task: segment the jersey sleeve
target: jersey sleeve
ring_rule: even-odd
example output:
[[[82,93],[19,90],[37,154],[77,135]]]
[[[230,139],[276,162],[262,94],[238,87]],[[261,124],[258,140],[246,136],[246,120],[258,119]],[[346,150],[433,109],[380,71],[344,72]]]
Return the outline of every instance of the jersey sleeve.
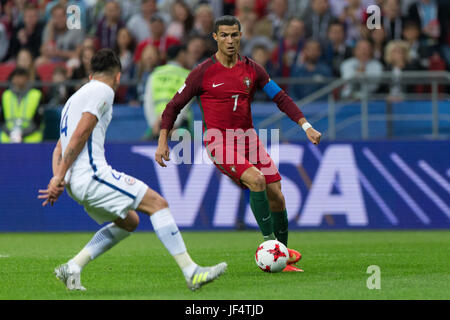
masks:
[[[258,89],[263,89],[267,84],[270,80],[270,78],[268,74],[264,68],[262,66],[255,62],[253,62],[254,67],[256,74],[256,82]]]
[[[256,81],[258,88],[264,90],[281,111],[285,113],[291,120],[297,123],[304,115],[302,112],[290,97],[271,79],[264,68],[255,62],[254,61],[254,66],[256,74]]]
[[[184,84],[180,88],[171,100],[167,105],[162,115],[161,125],[161,129],[165,129],[170,130],[172,129],[178,115],[181,111],[188,103],[192,98],[201,94],[202,88],[201,82],[202,84],[203,73],[202,68],[196,67],[188,76]]]

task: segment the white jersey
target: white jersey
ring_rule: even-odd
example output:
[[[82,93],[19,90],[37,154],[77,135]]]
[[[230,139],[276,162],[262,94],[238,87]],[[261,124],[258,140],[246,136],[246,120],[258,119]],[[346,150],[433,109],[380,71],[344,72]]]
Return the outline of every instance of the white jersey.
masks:
[[[106,131],[112,118],[112,106],[114,98],[114,91],[110,86],[100,81],[92,80],[83,86],[68,99],[61,113],[60,132],[60,137],[63,155],[83,113],[88,112],[96,116],[98,121],[92,133],[83,149],[68,171],[65,178],[66,183],[70,183],[70,178],[71,174],[82,174],[89,170],[95,172],[99,169],[108,166],[105,157],[105,152],[104,147]]]

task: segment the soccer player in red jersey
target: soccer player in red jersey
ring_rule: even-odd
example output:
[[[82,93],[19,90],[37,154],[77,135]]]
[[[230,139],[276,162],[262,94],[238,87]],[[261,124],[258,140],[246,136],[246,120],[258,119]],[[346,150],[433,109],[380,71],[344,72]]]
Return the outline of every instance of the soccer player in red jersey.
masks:
[[[253,127],[251,112],[251,103],[256,89],[263,89],[276,104],[280,110],[287,114],[289,118],[301,126],[312,144],[320,143],[321,134],[308,123],[301,111],[287,94],[271,79],[263,68],[251,59],[240,55],[239,50],[241,35],[241,24],[234,16],[224,16],[216,19],[213,37],[217,42],[218,50],[214,55],[191,71],[184,84],[167,105],[162,117],[161,128],[155,159],[161,166],[166,167],[164,160],[169,161],[168,135],[181,109],[194,97],[198,97],[203,119],[204,140],[209,156],[219,170],[240,186],[250,190],[250,205],[265,240],[276,239],[287,245],[288,233],[288,222],[284,196],[281,191],[281,177],[274,163],[265,150]],[[293,265],[302,257],[299,252],[289,249],[290,257],[288,265],[284,271],[304,271]]]

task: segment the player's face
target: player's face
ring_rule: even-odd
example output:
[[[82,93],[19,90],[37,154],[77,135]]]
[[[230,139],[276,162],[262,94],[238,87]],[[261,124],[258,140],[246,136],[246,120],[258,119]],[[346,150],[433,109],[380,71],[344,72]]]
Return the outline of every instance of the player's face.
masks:
[[[223,54],[227,56],[232,56],[237,54],[239,50],[241,35],[243,34],[239,30],[238,24],[231,26],[223,25],[219,26],[218,32],[213,34],[214,38],[217,42],[218,46],[218,50]]]
[[[118,87],[119,88],[121,76],[121,72],[118,72],[114,78],[113,88],[115,92],[116,90],[117,92]]]

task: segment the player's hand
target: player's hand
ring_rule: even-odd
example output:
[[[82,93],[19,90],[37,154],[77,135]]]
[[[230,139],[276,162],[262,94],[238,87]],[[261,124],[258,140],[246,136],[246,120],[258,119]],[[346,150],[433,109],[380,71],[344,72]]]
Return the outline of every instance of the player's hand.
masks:
[[[168,166],[164,163],[163,159],[167,161],[170,161],[169,154],[170,156],[170,151],[168,145],[166,144],[158,144],[158,147],[155,154],[155,159],[160,166],[164,167]]]
[[[308,138],[312,143],[316,145],[319,144],[321,137],[321,133],[317,131],[313,128],[312,127],[306,130],[306,134]]]
[[[55,176],[50,180],[47,189],[43,190],[38,190],[39,193],[38,198],[41,199],[45,199],[41,206],[46,206],[49,202],[53,207],[54,202],[56,202],[60,195],[63,193],[64,189],[65,181],[64,183],[63,177]]]

